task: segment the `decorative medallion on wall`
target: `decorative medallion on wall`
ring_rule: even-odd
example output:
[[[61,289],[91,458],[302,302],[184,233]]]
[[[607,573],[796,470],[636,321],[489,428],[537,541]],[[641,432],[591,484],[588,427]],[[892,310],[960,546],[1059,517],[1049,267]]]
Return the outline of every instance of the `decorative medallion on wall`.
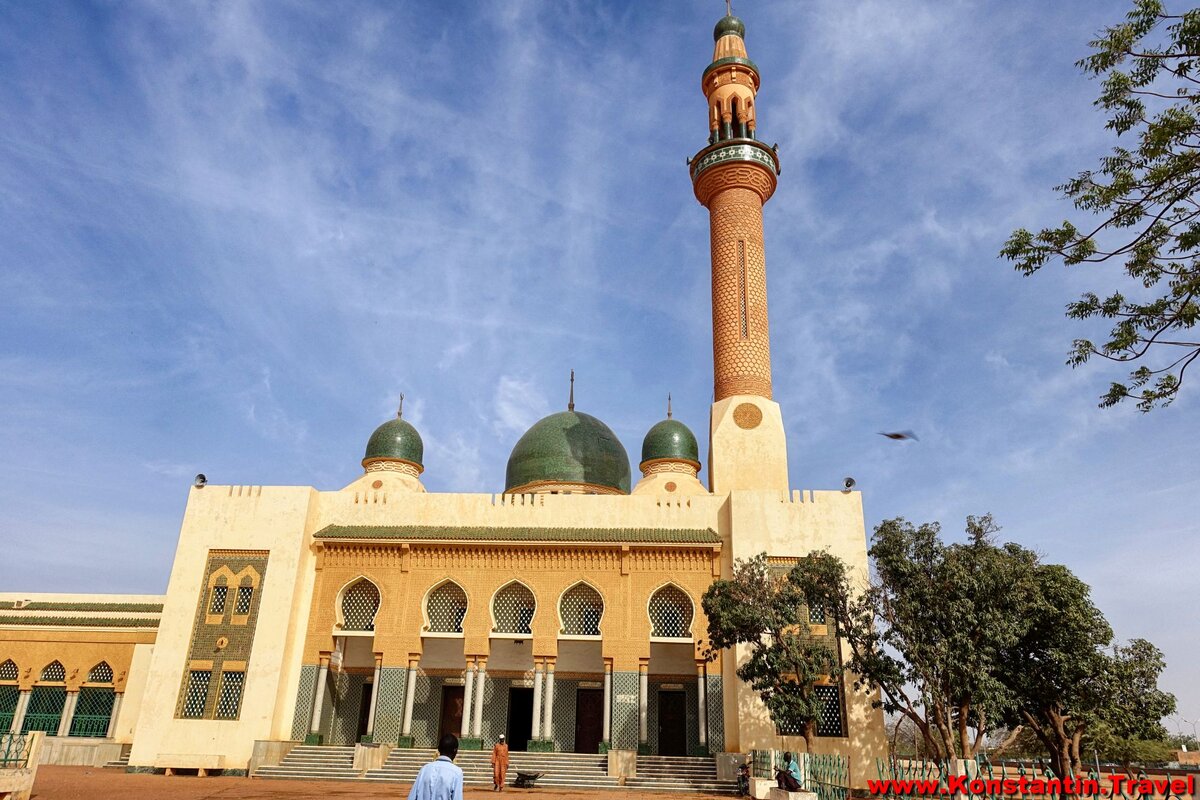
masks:
[[[760,409],[752,403],[742,403],[735,408],[733,414],[733,418],[736,425],[741,428],[749,430],[758,427],[762,420],[762,413]]]

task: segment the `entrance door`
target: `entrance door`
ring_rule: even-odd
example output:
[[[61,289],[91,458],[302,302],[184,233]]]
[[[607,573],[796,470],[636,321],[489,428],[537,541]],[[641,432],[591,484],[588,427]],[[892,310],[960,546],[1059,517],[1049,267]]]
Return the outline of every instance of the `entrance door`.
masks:
[[[659,691],[658,696],[658,754],[665,756],[686,756],[686,694],[681,691]]]
[[[533,707],[533,689],[514,687],[510,689],[506,737],[511,751],[527,751],[527,744],[532,735]]]
[[[369,683],[364,683],[362,689],[358,722],[355,742],[360,742],[367,733],[372,695],[373,684]]]
[[[446,733],[452,733],[457,736],[461,735],[464,704],[464,686],[442,686],[442,703],[440,723],[438,737],[439,741]]]
[[[579,688],[577,692],[574,752],[594,754],[598,752],[603,733],[603,690]]]

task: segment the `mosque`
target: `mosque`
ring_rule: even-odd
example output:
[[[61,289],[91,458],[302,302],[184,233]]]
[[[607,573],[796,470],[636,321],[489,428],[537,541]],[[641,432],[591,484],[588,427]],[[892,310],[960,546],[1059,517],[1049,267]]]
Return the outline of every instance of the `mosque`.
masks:
[[[704,756],[769,748],[805,750],[796,728],[774,725],[757,695],[736,677],[737,650],[706,658],[702,594],[739,559],[765,553],[779,569],[814,549],[826,549],[866,575],[866,541],[861,496],[855,491],[791,490],[781,405],[773,400],[762,209],[777,187],[779,155],[757,138],[756,105],[761,73],[746,52],[744,23],[728,14],[715,27],[713,57],[700,79],[708,110],[708,141],[688,163],[694,194],[710,216],[714,387],[707,461],[702,462],[693,431],[671,415],[649,427],[641,446],[635,485],[626,448],[604,421],[569,405],[533,425],[512,447],[501,493],[427,493],[420,432],[399,414],[369,434],[359,475],[338,491],[294,486],[223,486],[197,481],[190,491],[165,596],[0,594],[0,731],[44,731],[62,745],[124,745],[130,769],[246,769],[258,742],[384,743],[397,748],[430,748],[444,731],[461,735],[463,750],[486,748],[504,733],[514,750]],[[823,703],[815,750],[848,757],[855,786],[886,747],[880,710],[844,676],[818,682]],[[818,608],[810,610],[810,633],[843,652]]]

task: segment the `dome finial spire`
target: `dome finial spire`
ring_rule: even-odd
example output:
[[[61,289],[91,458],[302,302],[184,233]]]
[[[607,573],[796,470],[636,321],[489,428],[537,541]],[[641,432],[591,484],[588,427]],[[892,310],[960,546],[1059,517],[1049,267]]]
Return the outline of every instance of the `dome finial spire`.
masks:
[[[399,396],[399,403],[397,413],[397,419],[402,418],[403,413],[404,395],[402,392]]]
[[[568,411],[574,411],[575,404],[574,401],[574,382],[575,380],[574,371],[573,368],[570,372],[570,389],[568,407]]]
[[[733,16],[732,12],[732,8],[731,4],[732,0],[726,0],[727,16]]]
[[[667,414],[667,418],[670,419],[672,418],[672,399],[670,391],[668,394]]]

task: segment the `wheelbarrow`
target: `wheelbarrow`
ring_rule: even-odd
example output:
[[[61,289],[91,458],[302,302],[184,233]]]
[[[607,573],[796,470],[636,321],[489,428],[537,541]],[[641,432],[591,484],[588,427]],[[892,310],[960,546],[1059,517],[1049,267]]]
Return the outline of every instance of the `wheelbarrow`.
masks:
[[[521,788],[534,788],[537,780],[542,777],[545,773],[537,772],[529,772],[517,771],[517,776],[513,784],[514,787]]]

